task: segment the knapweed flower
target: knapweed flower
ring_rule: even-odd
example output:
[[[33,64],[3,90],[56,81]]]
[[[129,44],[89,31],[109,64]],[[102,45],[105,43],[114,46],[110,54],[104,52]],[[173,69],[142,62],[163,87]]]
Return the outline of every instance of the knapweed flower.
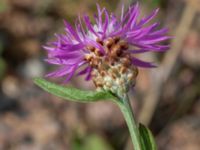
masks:
[[[48,52],[48,57],[46,61],[51,64],[58,65],[59,69],[47,75],[49,77],[65,77],[67,82],[75,75],[86,75],[86,80],[92,79],[97,88],[100,89],[108,90],[118,95],[120,95],[128,91],[130,87],[134,85],[137,74],[137,67],[156,67],[152,63],[143,61],[135,57],[134,54],[149,52],[162,52],[168,49],[168,45],[163,45],[159,42],[165,41],[171,37],[165,35],[168,31],[166,28],[158,29],[159,23],[148,24],[154,18],[158,11],[158,9],[154,10],[150,15],[139,20],[140,9],[138,4],[130,6],[127,12],[124,12],[124,8],[122,6],[121,17],[117,17],[112,13],[108,12],[105,7],[101,9],[97,4],[98,15],[94,15],[94,24],[91,23],[90,18],[86,15],[78,17],[74,28],[66,21],[64,21],[66,34],[56,34],[56,41],[49,43],[49,45],[44,47]]]

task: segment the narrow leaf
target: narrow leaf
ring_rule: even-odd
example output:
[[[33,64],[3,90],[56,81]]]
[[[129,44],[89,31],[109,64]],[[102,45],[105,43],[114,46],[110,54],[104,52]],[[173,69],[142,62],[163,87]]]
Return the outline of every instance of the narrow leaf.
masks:
[[[157,150],[156,144],[153,136],[150,130],[143,125],[141,123],[139,126],[139,130],[141,138],[142,146],[142,150]]]
[[[103,100],[112,99],[112,100],[117,98],[110,93],[111,92],[101,91],[86,91],[70,87],[66,87],[58,85],[41,78],[35,78],[34,81],[34,83],[46,91],[52,94],[67,100],[75,101],[80,102],[91,102]]]

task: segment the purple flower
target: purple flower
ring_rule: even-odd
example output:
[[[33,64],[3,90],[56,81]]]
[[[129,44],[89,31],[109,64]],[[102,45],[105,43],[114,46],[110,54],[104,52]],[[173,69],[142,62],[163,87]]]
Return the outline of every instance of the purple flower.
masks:
[[[137,74],[136,67],[156,67],[152,63],[143,61],[135,57],[134,54],[149,52],[162,52],[167,50],[170,46],[163,45],[159,42],[165,41],[171,37],[165,35],[168,31],[166,28],[158,29],[159,23],[148,24],[155,17],[158,12],[158,8],[154,11],[150,15],[139,20],[140,9],[138,4],[129,7],[128,12],[124,12],[124,7],[122,7],[121,16],[117,17],[112,13],[108,12],[105,7],[101,9],[98,4],[97,6],[98,14],[94,16],[95,22],[94,24],[91,23],[90,18],[86,15],[81,17],[79,16],[75,24],[75,29],[66,21],[64,21],[65,27],[65,34],[56,34],[56,41],[49,43],[49,45],[43,47],[48,53],[48,57],[46,61],[51,64],[58,65],[59,69],[47,75],[49,77],[66,77],[66,81],[70,80],[74,74],[81,75],[86,75],[86,80],[90,80],[92,76],[95,77],[95,85],[102,86],[98,81],[103,79],[98,78],[98,74],[105,79],[105,74],[115,71],[112,70],[118,69],[119,75],[114,73],[114,76],[121,76],[125,71],[127,79],[131,69]],[[130,74],[128,78],[134,78]]]

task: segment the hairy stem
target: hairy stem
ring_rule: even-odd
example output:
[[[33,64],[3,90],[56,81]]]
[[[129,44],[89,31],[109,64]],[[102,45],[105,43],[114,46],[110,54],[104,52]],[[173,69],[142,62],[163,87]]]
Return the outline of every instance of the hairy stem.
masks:
[[[132,142],[134,146],[134,150],[142,150],[141,143],[140,135],[139,132],[136,121],[135,121],[133,112],[131,106],[129,99],[127,95],[125,95],[121,101],[123,103],[118,104],[123,114],[125,119],[130,132],[130,137],[131,135]]]

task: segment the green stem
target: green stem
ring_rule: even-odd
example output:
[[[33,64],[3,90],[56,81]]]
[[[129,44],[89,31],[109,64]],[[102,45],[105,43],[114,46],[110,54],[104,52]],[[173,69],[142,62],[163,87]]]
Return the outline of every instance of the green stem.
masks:
[[[140,135],[139,132],[136,122],[134,118],[134,116],[131,105],[129,99],[127,95],[125,95],[122,100],[121,102],[123,103],[118,104],[123,114],[125,119],[130,132],[131,137],[133,145],[134,145],[134,150],[142,150],[141,143]]]

